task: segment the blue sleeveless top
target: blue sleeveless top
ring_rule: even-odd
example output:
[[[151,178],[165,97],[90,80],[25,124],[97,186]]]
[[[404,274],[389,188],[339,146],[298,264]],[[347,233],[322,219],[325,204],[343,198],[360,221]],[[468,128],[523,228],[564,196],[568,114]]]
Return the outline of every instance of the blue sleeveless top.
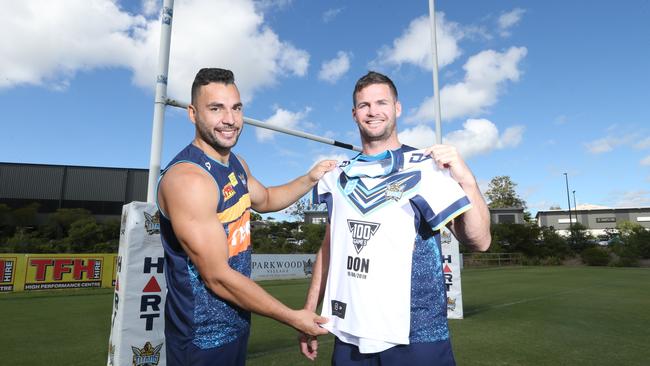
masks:
[[[250,313],[222,299],[206,287],[197,269],[182,248],[174,232],[170,220],[160,208],[160,232],[165,254],[165,274],[167,285],[167,293],[165,309],[165,329],[166,341],[182,347],[190,342],[202,349],[218,347],[231,342],[248,332],[250,325]],[[161,174],[161,180],[171,167],[179,163],[192,163],[206,171],[214,180],[220,196],[217,212],[219,220],[226,233],[229,253],[228,264],[235,270],[250,278],[251,270],[250,209],[251,205],[247,187],[247,176],[242,164],[232,152],[227,165],[211,158],[196,146],[190,144],[173,159]]]

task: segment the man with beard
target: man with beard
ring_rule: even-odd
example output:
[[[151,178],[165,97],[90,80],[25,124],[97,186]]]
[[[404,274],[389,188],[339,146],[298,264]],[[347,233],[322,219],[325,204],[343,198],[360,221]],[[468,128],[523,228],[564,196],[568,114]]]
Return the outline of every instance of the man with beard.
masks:
[[[165,315],[165,328],[167,359],[168,365],[244,365],[250,326],[250,311],[270,317],[313,336],[328,333],[318,325],[328,321],[311,311],[290,309],[266,292],[249,278],[251,271],[250,208],[260,212],[277,211],[287,207],[308,192],[326,172],[334,167],[334,161],[321,161],[306,174],[282,186],[264,187],[250,172],[244,160],[230,151],[237,142],[243,126],[242,102],[231,71],[217,68],[208,68],[198,71],[192,86],[192,101],[188,108],[189,117],[196,127],[195,139],[173,159],[161,175],[157,195],[160,214],[161,236],[165,254],[167,293]]]
[[[322,300],[322,315],[330,318],[324,326],[336,336],[331,364],[350,366],[455,365],[448,331],[445,283],[442,267],[440,230],[446,226],[468,247],[482,251],[488,248],[491,240],[489,212],[473,175],[454,147],[446,145],[434,145],[427,149],[418,150],[399,143],[396,122],[402,110],[393,81],[377,72],[370,72],[358,80],[353,93],[352,116],[359,129],[363,150],[358,156],[325,174],[314,189],[314,202],[326,202],[330,216],[325,237],[313,267],[312,281],[304,308],[313,312]],[[299,338],[301,352],[312,361],[316,357],[318,344],[316,338],[302,333]]]

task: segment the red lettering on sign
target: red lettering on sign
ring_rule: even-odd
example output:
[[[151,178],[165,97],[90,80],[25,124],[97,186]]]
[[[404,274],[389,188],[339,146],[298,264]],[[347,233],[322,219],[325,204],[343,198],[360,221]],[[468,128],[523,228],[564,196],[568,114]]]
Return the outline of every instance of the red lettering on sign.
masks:
[[[70,266],[72,265],[73,261],[72,259],[57,259],[54,263],[54,268],[53,279],[59,281],[57,280],[62,280],[63,276],[63,274],[67,273],[71,273],[72,269]]]
[[[53,259],[31,259],[30,261],[30,265],[36,267],[36,271],[35,278],[36,281],[45,281],[45,276],[47,271],[47,267],[52,266],[53,262]]]
[[[95,265],[97,261],[92,259],[88,260],[84,266],[84,261],[85,260],[81,259],[74,260],[74,265],[73,278],[76,280],[82,280],[82,273],[85,272],[88,278],[95,278],[94,273]]]

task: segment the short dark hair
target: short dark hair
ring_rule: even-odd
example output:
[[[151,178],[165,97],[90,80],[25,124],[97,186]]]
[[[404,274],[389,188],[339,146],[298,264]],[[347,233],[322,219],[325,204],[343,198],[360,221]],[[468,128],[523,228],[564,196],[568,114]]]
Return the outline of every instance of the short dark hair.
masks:
[[[235,81],[233,72],[230,70],[218,68],[202,68],[197,73],[193,82],[191,92],[192,104],[197,97],[200,87],[212,83],[222,83],[226,85],[234,84]]]
[[[373,71],[369,71],[368,73],[360,78],[355,85],[353,93],[353,106],[356,106],[356,94],[365,88],[371,85],[376,84],[384,84],[388,85],[396,101],[398,98],[398,93],[396,88],[394,84],[390,78],[380,73]]]

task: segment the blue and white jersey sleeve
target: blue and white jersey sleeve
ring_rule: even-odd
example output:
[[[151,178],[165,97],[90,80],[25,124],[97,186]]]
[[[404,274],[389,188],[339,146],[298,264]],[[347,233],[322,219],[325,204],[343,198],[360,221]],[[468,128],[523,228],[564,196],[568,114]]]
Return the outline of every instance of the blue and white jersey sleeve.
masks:
[[[332,193],[336,187],[337,177],[341,174],[341,170],[339,168],[335,168],[335,169],[331,171],[324,174],[317,184],[313,189],[312,194],[313,194],[312,201],[315,204],[325,203],[327,207],[328,213],[328,222],[331,218],[332,210]]]
[[[468,210],[472,207],[470,202],[465,193],[457,182],[451,177],[448,169],[440,169],[434,164],[432,160],[428,160],[421,163],[426,165],[426,168],[421,169],[423,176],[422,182],[424,185],[417,195],[411,199],[422,213],[426,221],[434,231],[442,229],[447,223]]]

